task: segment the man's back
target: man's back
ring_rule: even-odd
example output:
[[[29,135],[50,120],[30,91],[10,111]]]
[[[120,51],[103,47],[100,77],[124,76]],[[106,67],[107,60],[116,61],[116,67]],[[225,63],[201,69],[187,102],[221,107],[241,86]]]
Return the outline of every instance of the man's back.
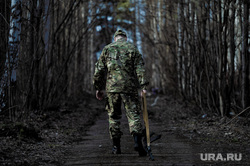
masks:
[[[141,84],[145,84],[144,74],[145,70],[143,66],[143,60],[141,55],[136,47],[131,43],[126,41],[125,39],[121,38],[115,42],[108,45],[104,48],[97,65],[99,65],[100,70],[103,70],[104,67],[107,72],[106,90],[107,92],[126,93],[136,93]],[[95,73],[95,76],[98,80],[98,73]]]

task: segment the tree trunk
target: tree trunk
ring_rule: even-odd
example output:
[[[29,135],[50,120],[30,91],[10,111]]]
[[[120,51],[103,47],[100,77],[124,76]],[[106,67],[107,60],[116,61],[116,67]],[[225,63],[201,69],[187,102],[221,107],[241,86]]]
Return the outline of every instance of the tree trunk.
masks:
[[[218,36],[218,83],[219,105],[219,109],[222,117],[224,116],[224,112],[223,95],[223,77],[222,73],[223,67],[223,63],[222,46],[222,32],[221,34],[222,28],[222,18],[221,14],[222,12],[221,1],[219,1],[218,6],[218,11],[219,11],[217,15],[218,21],[217,38]]]
[[[5,64],[6,60],[6,54],[8,50],[9,33],[10,27],[10,20],[11,4],[11,0],[1,0],[0,3],[0,23],[1,21],[0,28],[0,63],[0,81],[4,73]]]
[[[248,45],[248,41],[249,29],[248,31],[249,23],[249,2],[248,0],[244,0],[244,4],[243,25],[242,42],[242,105],[243,109],[244,109],[249,106],[249,64]]]

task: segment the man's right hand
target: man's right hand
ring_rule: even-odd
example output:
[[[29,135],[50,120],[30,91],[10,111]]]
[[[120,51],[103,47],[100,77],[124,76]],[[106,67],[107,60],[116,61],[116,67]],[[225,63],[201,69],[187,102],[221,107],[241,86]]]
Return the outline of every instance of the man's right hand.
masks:
[[[104,93],[101,91],[97,90],[96,93],[96,97],[98,100],[102,100],[104,96]]]
[[[147,91],[146,90],[142,90],[141,93],[141,95],[142,97],[144,92],[146,95]]]

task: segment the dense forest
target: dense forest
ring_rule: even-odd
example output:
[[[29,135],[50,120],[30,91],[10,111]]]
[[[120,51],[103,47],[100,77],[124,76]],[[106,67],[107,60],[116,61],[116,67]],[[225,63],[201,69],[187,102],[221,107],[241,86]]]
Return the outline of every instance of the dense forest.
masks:
[[[10,121],[25,120],[31,112],[40,112],[51,107],[60,105],[64,100],[80,99],[85,93],[94,94],[92,80],[95,64],[104,46],[112,42],[114,32],[118,29],[124,29],[127,33],[130,41],[138,47],[144,58],[150,85],[149,90],[154,89],[163,94],[171,93],[183,97],[183,99],[199,106],[201,111],[208,109],[221,116],[227,116],[245,111],[244,115],[249,116],[250,96],[249,90],[250,69],[249,48],[250,27],[249,0],[116,0],[1,0],[0,5],[0,97],[0,113],[8,115]]]

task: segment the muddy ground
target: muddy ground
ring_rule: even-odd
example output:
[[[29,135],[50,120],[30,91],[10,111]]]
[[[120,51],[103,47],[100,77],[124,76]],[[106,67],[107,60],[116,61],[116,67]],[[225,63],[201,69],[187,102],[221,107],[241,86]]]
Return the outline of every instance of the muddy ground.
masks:
[[[87,158],[81,157],[73,158],[84,151],[78,152],[80,147],[86,144],[95,144],[96,142],[89,139],[86,143],[86,138],[90,133],[101,132],[97,129],[101,127],[94,122],[99,122],[101,118],[105,132],[102,136],[98,137],[96,141],[105,140],[102,145],[102,150],[94,149],[89,149],[95,156],[103,156],[102,161],[94,158],[96,165],[113,165],[106,160],[109,156],[111,143],[108,138],[107,127],[107,119],[104,107],[104,101],[100,102],[95,99],[94,96],[86,95],[82,100],[74,101],[67,101],[59,107],[51,108],[41,113],[34,112],[31,116],[29,122],[12,124],[7,120],[6,115],[1,115],[0,130],[0,165],[23,165],[27,166],[32,165],[87,165],[91,164],[91,160],[86,163],[79,160],[84,160]],[[155,148],[155,153],[159,160],[153,164],[162,165],[207,165],[248,165],[250,153],[250,144],[249,119],[241,117],[226,125],[230,118],[222,118],[215,114],[205,110],[202,111],[197,107],[172,96],[155,95],[147,98],[148,102],[148,109],[150,121],[153,130],[157,131],[158,134],[166,135],[167,143],[164,142],[164,136],[155,144],[151,145]],[[186,147],[187,143],[190,148],[194,147],[195,153],[221,153],[224,155],[227,153],[242,153],[242,160],[238,162],[234,161],[220,162],[212,161],[208,162],[198,161],[198,159],[189,162],[188,157],[182,156],[178,159],[172,150],[182,147]],[[117,165],[124,165],[123,158],[130,156],[135,165],[139,165],[133,152],[123,144],[125,151],[125,156],[119,158]],[[168,150],[157,150],[157,146],[169,146]],[[131,141],[129,137],[125,136],[122,142]],[[141,164],[145,164],[144,159],[140,159]],[[81,164],[73,164],[75,163],[83,163]],[[105,160],[105,163],[101,162]]]

